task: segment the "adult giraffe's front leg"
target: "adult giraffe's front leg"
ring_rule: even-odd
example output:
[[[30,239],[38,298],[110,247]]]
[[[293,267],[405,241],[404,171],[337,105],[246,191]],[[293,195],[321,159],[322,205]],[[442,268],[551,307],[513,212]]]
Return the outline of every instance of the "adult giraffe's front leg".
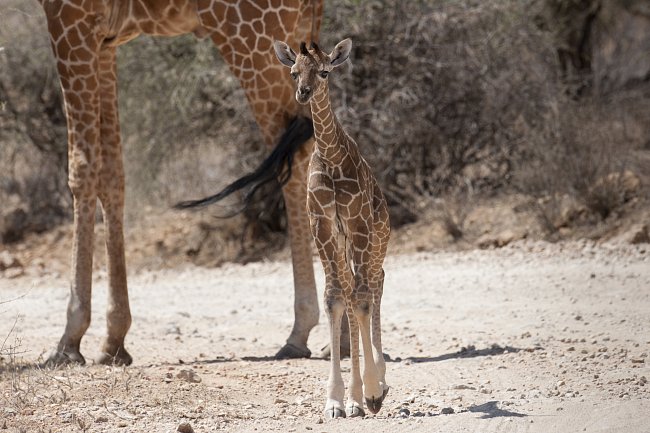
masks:
[[[99,68],[101,115],[101,153],[102,163],[98,183],[98,195],[102,206],[104,222],[106,229],[106,247],[108,271],[107,336],[103,344],[98,362],[106,364],[130,365],[133,359],[124,347],[124,340],[131,323],[131,318],[128,295],[124,247],[123,221],[124,215],[124,173],[117,103],[117,80],[115,56],[115,47],[103,47],[100,55]]]
[[[74,33],[80,35],[85,34],[84,38],[69,39],[61,35],[60,29],[68,27],[71,32],[77,26],[92,29],[96,27],[95,17],[89,15],[79,19],[73,24],[64,22],[59,14],[48,15],[48,24],[52,38],[52,46],[57,62],[65,103],[68,131],[68,150],[69,176],[68,181],[74,200],[74,230],[73,234],[70,295],[68,304],[65,330],[55,351],[45,363],[52,366],[74,362],[84,364],[85,360],[80,351],[81,340],[91,321],[91,293],[95,210],[97,199],[97,180],[100,163],[99,143],[100,107],[97,48],[99,47],[101,36],[92,32],[88,34],[78,32]]]

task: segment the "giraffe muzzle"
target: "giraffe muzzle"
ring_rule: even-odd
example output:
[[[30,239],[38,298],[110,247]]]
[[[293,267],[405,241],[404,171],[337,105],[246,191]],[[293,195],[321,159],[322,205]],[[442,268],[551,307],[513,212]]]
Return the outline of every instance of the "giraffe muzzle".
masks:
[[[312,94],[312,88],[308,86],[302,86],[297,88],[296,94],[296,98],[299,103],[304,104],[308,102]]]

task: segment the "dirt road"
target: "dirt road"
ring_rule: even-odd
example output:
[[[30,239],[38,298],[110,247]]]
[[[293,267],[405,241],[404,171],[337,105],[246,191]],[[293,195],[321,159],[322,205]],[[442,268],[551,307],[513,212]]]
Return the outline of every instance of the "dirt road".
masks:
[[[63,329],[68,283],[60,277],[47,276],[0,279],[0,302],[15,299],[0,305],[0,336],[8,335],[0,368],[0,430],[35,432],[173,432],[186,421],[194,431],[399,432],[650,432],[650,247],[599,245],[588,243],[555,244],[523,242],[498,250],[451,253],[420,253],[388,257],[383,313],[385,351],[391,356],[386,377],[392,388],[378,416],[324,422],[321,416],[328,362],[322,359],[274,361],[270,357],[282,343],[292,322],[291,268],[288,262],[227,265],[217,269],[185,268],[141,272],[129,279],[134,323],[126,342],[136,362],[129,368],[115,368],[93,365],[45,371],[32,366],[53,347]],[[81,350],[89,361],[96,356],[104,330],[106,282],[103,275],[96,275],[92,323]],[[324,315],[311,337],[311,349],[316,355],[327,339]],[[349,374],[349,361],[344,361],[344,380]],[[18,373],[11,367],[25,363],[27,367]]]

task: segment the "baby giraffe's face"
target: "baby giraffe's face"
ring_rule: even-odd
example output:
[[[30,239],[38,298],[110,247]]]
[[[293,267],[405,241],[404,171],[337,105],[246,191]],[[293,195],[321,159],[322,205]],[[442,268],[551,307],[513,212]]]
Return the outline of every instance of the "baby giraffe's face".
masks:
[[[279,61],[291,69],[291,77],[297,84],[296,99],[299,103],[304,104],[308,103],[313,95],[319,92],[327,83],[328,76],[331,70],[343,63],[347,60],[351,49],[351,39],[345,39],[339,43],[329,55],[325,53],[313,42],[308,50],[304,42],[300,45],[300,53],[296,54],[285,42],[274,41],[274,48]]]

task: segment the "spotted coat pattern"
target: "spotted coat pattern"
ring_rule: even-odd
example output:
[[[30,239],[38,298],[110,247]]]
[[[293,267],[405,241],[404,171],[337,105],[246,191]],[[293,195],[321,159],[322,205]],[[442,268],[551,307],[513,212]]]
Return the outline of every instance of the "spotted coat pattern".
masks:
[[[309,104],[313,119],[316,143],[309,165],[307,205],[311,229],[326,276],[324,302],[330,325],[331,365],[325,414],[329,418],[364,415],[362,396],[370,412],[377,413],[388,390],[385,379],[385,366],[381,343],[380,305],[383,292],[384,273],[383,264],[390,234],[390,228],[387,204],[370,167],[361,154],[356,143],[344,130],[331,107],[328,84],[329,72],[347,59],[351,46],[350,40],[343,40],[329,56],[314,44],[309,50],[303,43],[298,55],[286,44],[276,42],[275,49],[280,61],[291,68],[291,75],[297,82],[296,100],[301,103]],[[349,319],[352,368],[347,403],[343,411],[344,387],[340,369],[340,327],[344,311]],[[364,353],[364,371],[362,380],[359,363],[359,333]]]
[[[292,97],[294,86],[273,57],[272,42],[277,39],[296,41],[308,38],[311,32],[320,27],[323,0],[39,0],[45,13],[63,92],[68,129],[69,184],[74,198],[74,226],[71,285],[65,330],[56,350],[49,359],[50,364],[85,361],[79,350],[80,342],[90,323],[90,313],[95,206],[100,200],[107,230],[106,244],[108,261],[109,297],[107,317],[107,335],[99,362],[106,363],[130,364],[132,359],[124,346],[124,340],[131,323],[124,253],[123,223],[124,201],[124,174],[117,106],[117,77],[115,63],[116,47],[142,34],[172,36],[190,32],[200,37],[210,37],[241,84],[266,143],[273,146],[290,120],[304,111]],[[312,145],[310,141],[294,158],[293,177],[283,189],[288,215],[294,274],[295,298],[295,323],[286,345],[277,355],[281,357],[310,356],[306,343],[310,331],[319,319],[312,262],[309,223],[303,208],[306,198],[306,172]]]

